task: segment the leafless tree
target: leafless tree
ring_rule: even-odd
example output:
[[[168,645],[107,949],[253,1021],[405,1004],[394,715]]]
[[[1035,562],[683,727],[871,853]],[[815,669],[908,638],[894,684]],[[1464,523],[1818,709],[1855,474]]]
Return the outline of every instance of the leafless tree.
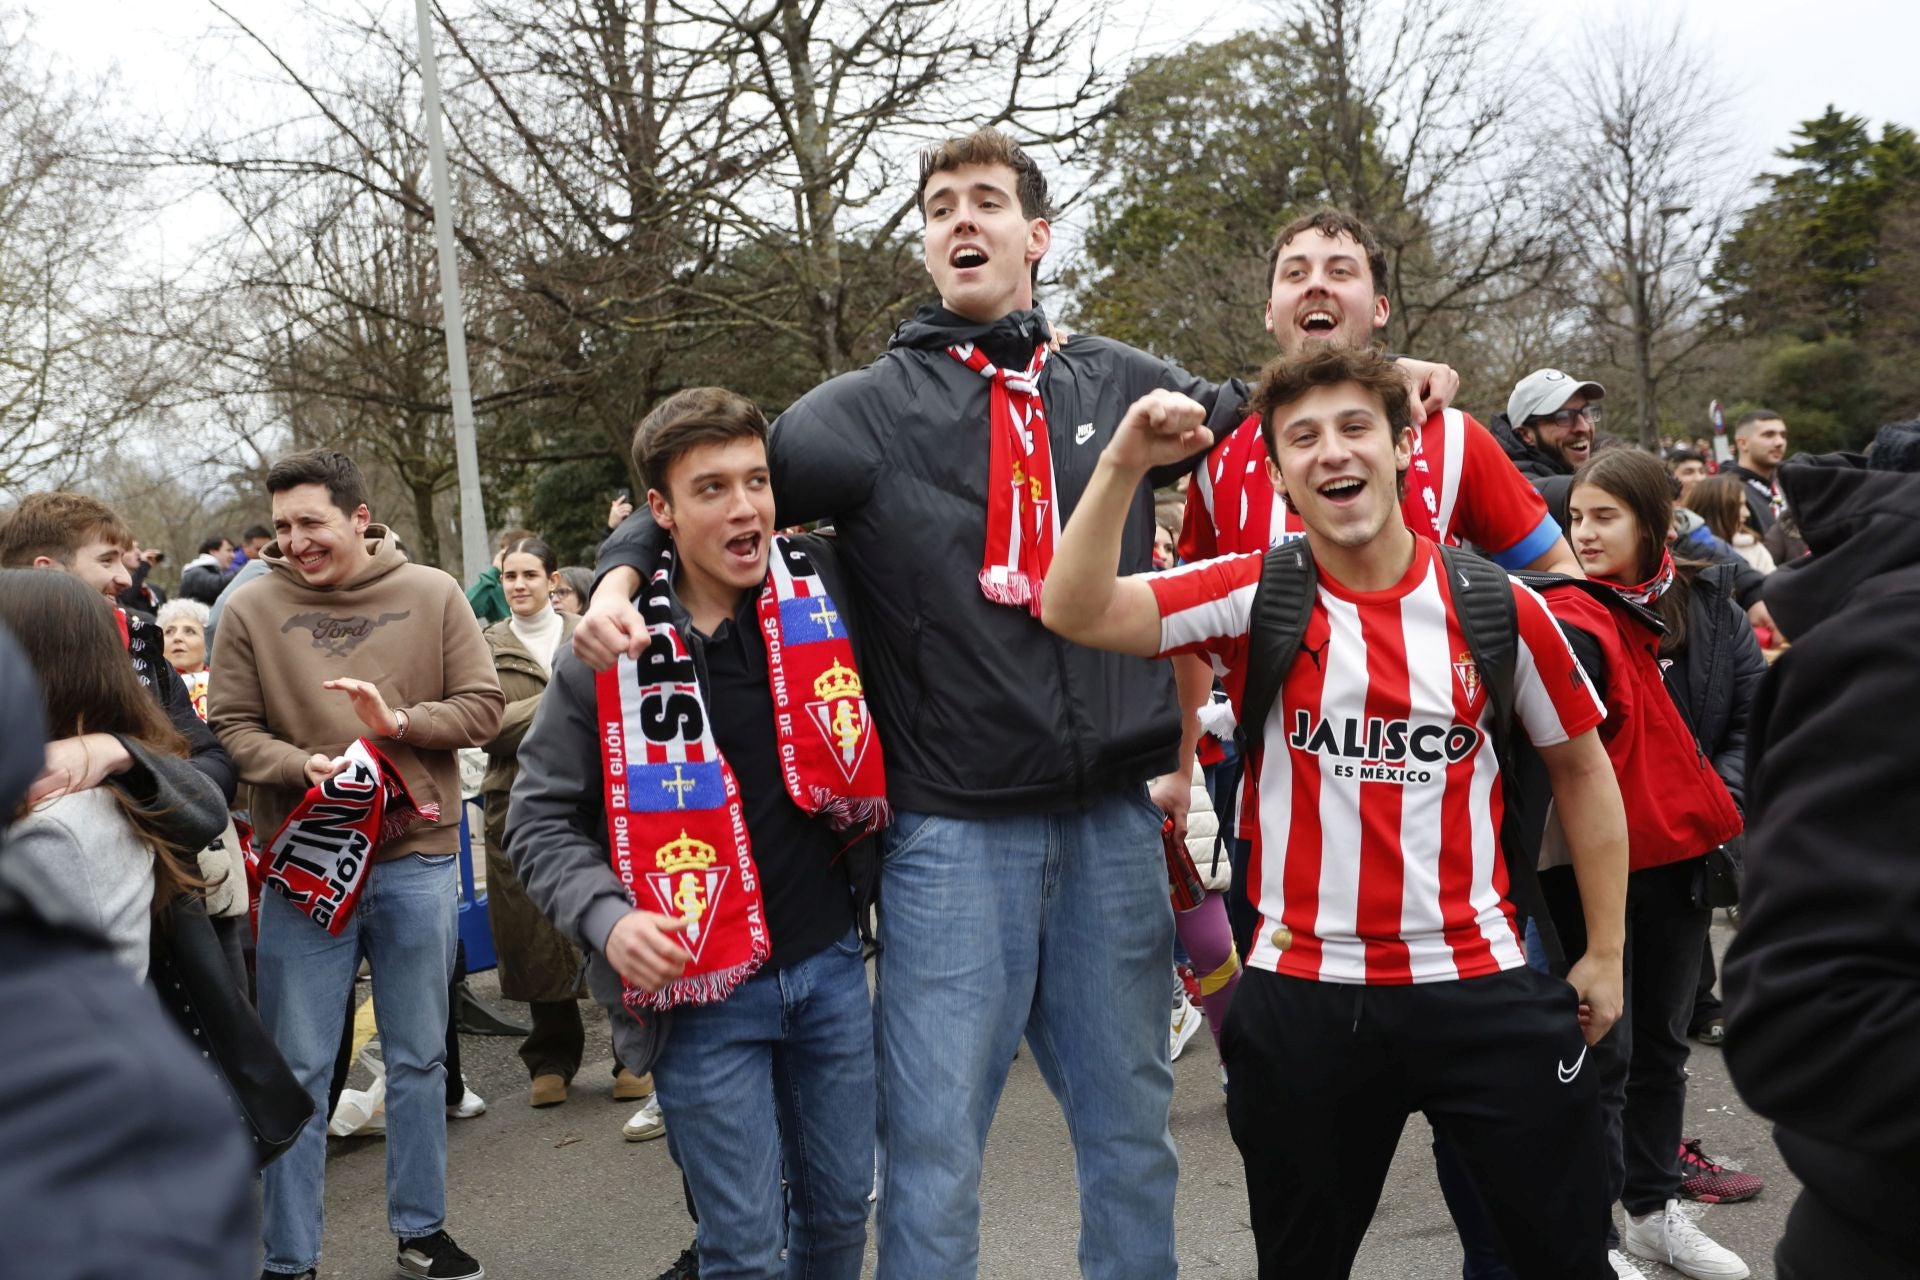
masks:
[[[924,289],[909,223],[919,204],[910,175],[915,145],[981,126],[1009,126],[1024,143],[1059,145],[1078,137],[1098,116],[1114,84],[1095,59],[1105,5],[1049,0],[1000,0],[962,6],[939,0],[669,0],[718,49],[730,50],[743,75],[740,89],[770,115],[767,158],[757,186],[723,202],[723,218],[794,282],[790,307],[763,319],[809,347],[822,377],[841,372],[871,348],[905,297]]]
[[[1569,195],[1558,210],[1579,270],[1571,274],[1602,358],[1631,377],[1635,436],[1642,449],[1657,449],[1660,435],[1658,408],[1663,389],[1682,375],[1723,335],[1707,306],[1708,253],[1724,227],[1732,184],[1724,171],[1725,141],[1718,125],[1727,104],[1708,56],[1690,42],[1678,19],[1660,29],[1625,20],[1588,29],[1578,63],[1584,74],[1569,81],[1565,149],[1573,164]]]
[[[109,145],[103,105],[104,88],[79,88],[50,67],[20,20],[0,17],[0,492],[65,483],[78,474],[113,431],[151,406],[162,388],[154,349],[122,329],[117,260],[137,194],[130,176],[99,162]]]
[[[1103,81],[1083,58],[1100,10],[1034,0],[999,0],[966,15],[931,0],[756,0],[486,0],[437,14],[483,467],[508,468],[624,452],[633,425],[656,400],[693,378],[719,376],[773,401],[872,356],[907,298],[926,286],[906,223],[915,205],[901,170],[918,141],[980,123],[1013,122],[1029,142],[1064,137],[1096,112]],[[451,481],[434,468],[444,399],[438,311],[418,304],[434,283],[426,255],[430,212],[417,110],[418,70],[406,25],[381,8],[350,15],[308,10],[321,52],[303,64],[221,8],[229,28],[304,109],[266,129],[236,123],[174,142],[159,161],[206,175],[240,217],[216,295],[247,295],[239,327],[230,300],[204,307],[196,349],[229,387],[273,397],[299,427],[365,422],[383,447],[417,439],[396,457],[424,532],[432,496]]]
[[[1525,26],[1495,0],[1275,0],[1275,14],[1315,67],[1305,131],[1316,172],[1300,185],[1330,192],[1339,204],[1372,224],[1388,257],[1389,342],[1404,350],[1444,354],[1457,333],[1479,312],[1504,305],[1535,287],[1556,264],[1556,237],[1540,206],[1544,192],[1531,164],[1538,142],[1530,121],[1539,76],[1527,71]]]

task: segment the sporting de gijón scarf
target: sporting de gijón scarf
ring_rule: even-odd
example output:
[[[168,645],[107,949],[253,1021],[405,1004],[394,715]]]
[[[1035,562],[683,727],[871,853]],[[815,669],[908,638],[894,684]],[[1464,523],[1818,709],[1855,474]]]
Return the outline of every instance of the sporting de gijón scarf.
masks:
[[[652,572],[638,604],[650,638],[639,659],[623,657],[595,678],[612,865],[635,908],[689,921],[677,937],[689,955],[684,974],[652,994],[627,985],[623,998],[632,1010],[717,1002],[765,964],[771,942],[737,781],[715,742],[696,664],[672,620],[670,589],[674,558],[670,547]],[[889,820],[881,751],[844,620],[801,547],[775,536],[768,577],[757,595],[756,611],[766,648],[779,756],[788,796],[802,809],[859,838]]]
[[[309,790],[270,841],[261,858],[261,878],[335,937],[342,933],[364,887],[369,867],[381,847],[420,821],[438,821],[438,804],[416,804],[396,767],[363,737],[343,752],[344,767]]]
[[[990,435],[986,545],[979,580],[984,596],[997,603],[1025,607],[1037,618],[1041,610],[1041,590],[1060,532],[1049,433],[1038,381],[1050,353],[1045,342],[1037,345],[1026,370],[998,368],[974,343],[964,343],[947,348],[949,356],[990,380]]]

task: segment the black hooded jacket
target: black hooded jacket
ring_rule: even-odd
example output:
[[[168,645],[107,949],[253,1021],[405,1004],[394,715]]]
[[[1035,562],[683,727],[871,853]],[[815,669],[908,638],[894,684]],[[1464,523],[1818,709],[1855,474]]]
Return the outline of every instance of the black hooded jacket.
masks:
[[[969,817],[1082,808],[1100,793],[1165,773],[1174,767],[1179,727],[1169,664],[1074,646],[1049,632],[1027,610],[989,602],[977,583],[986,541],[990,383],[946,353],[953,344],[976,341],[998,365],[1023,367],[1049,330],[1039,310],[1013,312],[988,326],[929,305],[900,327],[885,354],[864,369],[837,377],[804,396],[774,422],[768,451],[780,526],[831,519],[848,579],[872,702],[884,746],[891,799],[897,809]],[[1233,383],[1218,389],[1157,358],[1110,340],[1077,335],[1048,361],[1040,379],[1063,523],[1128,405],[1157,386],[1189,394],[1208,408],[1216,437],[1237,426],[1244,389]],[[1149,568],[1153,531],[1151,495],[1142,487],[1123,536],[1121,568],[1134,573]],[[626,565],[645,573],[638,550],[644,522],[629,520],[603,546],[598,569]],[[1179,469],[1151,478],[1165,484]]]
[[[1542,488],[1542,482],[1556,476],[1572,476],[1574,468],[1562,460],[1521,439],[1505,412],[1498,412],[1486,423],[1487,427],[1515,467],[1537,490]]]
[[[1728,1069],[1749,1106],[1777,1123],[1776,1142],[1807,1193],[1894,1258],[1911,1256],[1911,1214],[1920,1201],[1920,812],[1914,732],[1920,721],[1920,473],[1867,470],[1856,456],[1834,455],[1785,465],[1780,479],[1813,555],[1770,576],[1764,599],[1794,644],[1776,663],[1759,689],[1749,729],[1747,873],[1741,927],[1729,951],[1725,973]]]

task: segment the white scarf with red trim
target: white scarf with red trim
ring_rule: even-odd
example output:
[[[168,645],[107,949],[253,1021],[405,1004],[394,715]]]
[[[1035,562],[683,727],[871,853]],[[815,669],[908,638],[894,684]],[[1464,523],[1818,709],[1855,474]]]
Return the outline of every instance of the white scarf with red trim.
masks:
[[[1052,560],[1060,529],[1049,434],[1038,381],[1050,353],[1046,343],[1037,344],[1028,366],[1019,372],[996,367],[976,344],[964,343],[946,349],[951,357],[990,380],[990,441],[986,546],[979,581],[984,595],[996,603],[1026,607],[1036,617],[1040,615],[1042,583]]]

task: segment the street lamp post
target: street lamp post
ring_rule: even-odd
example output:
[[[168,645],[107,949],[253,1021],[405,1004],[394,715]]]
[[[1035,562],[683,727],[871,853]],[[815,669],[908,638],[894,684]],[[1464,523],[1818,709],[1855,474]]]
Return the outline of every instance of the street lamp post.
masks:
[[[441,124],[441,100],[432,37],[430,0],[416,0],[416,7],[425,115],[431,173],[443,320],[448,356],[449,385],[460,496],[459,519],[463,560],[463,580],[470,586],[490,564],[484,506],[477,461],[477,446],[463,323],[462,305],[452,218],[450,179]]]

